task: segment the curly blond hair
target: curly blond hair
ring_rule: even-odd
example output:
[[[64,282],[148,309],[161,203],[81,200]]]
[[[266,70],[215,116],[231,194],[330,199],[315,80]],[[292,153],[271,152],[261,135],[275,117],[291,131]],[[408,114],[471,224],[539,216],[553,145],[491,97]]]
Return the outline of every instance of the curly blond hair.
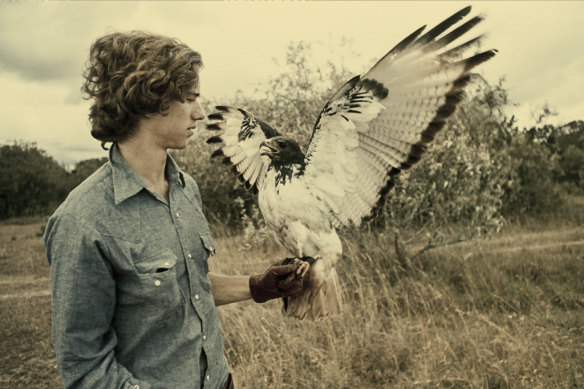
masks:
[[[92,126],[91,135],[102,142],[102,148],[107,143],[126,139],[135,133],[139,119],[146,114],[153,113],[167,114],[171,102],[178,100],[184,102],[198,84],[198,73],[203,64],[200,54],[176,39],[139,31],[123,33],[117,32],[100,37],[91,46],[89,59],[84,75],[85,81],[82,87],[86,99],[94,99],[88,115]]]

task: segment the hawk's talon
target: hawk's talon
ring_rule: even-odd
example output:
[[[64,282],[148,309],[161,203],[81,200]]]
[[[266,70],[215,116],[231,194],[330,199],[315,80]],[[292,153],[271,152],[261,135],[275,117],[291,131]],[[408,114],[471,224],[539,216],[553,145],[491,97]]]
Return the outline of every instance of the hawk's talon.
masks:
[[[296,272],[296,277],[297,279],[301,279],[307,274],[310,269],[310,265],[308,262],[304,262],[300,260],[298,261],[301,263],[298,263],[298,268]]]
[[[298,279],[302,279],[306,273],[307,273],[310,268],[310,264],[298,258],[292,258],[290,262],[290,263],[294,263],[297,267],[295,275],[297,280]]]

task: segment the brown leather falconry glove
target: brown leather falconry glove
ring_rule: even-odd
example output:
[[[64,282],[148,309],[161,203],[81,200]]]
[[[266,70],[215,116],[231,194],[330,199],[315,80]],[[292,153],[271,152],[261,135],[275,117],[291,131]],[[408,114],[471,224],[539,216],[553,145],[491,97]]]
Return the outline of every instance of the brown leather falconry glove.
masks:
[[[304,273],[296,263],[291,263],[285,265],[277,264],[270,267],[264,274],[251,276],[249,282],[250,291],[254,302],[262,303],[275,298],[293,296],[300,294],[303,290],[303,277]]]

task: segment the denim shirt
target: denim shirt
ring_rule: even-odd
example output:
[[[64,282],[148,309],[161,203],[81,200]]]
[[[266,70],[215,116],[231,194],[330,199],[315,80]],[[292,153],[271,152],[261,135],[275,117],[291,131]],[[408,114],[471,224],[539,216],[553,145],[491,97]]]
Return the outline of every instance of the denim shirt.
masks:
[[[200,193],[194,179],[180,172],[170,155],[167,159],[166,176],[169,181],[169,202],[147,188],[141,178],[124,162],[115,143],[110,152],[109,161],[75,189],[49,220],[44,237],[47,256],[51,269],[52,303],[52,335],[59,369],[66,388],[220,388],[227,379],[228,369],[208,272],[208,257],[215,252],[206,219],[202,214]]]

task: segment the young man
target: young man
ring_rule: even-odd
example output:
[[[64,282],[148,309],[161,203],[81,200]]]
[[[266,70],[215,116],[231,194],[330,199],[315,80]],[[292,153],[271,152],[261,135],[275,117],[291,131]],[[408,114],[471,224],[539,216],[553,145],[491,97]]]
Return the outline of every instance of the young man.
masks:
[[[198,74],[202,64],[200,55],[177,40],[140,32],[110,34],[100,38],[92,45],[83,90],[93,101],[89,116],[92,126],[91,135],[103,143],[110,142],[109,161],[73,191],[50,219],[44,236],[47,255],[51,267],[53,338],[58,364],[66,388],[216,388],[233,387],[226,360],[215,306],[252,298],[259,303],[278,297],[300,294],[303,282],[296,277],[297,265],[273,265],[265,274],[256,276],[227,276],[209,273],[208,258],[215,251],[207,223],[201,209],[201,197],[195,180],[180,171],[166,150],[184,148],[198,121],[206,117],[198,101],[200,92]]]

